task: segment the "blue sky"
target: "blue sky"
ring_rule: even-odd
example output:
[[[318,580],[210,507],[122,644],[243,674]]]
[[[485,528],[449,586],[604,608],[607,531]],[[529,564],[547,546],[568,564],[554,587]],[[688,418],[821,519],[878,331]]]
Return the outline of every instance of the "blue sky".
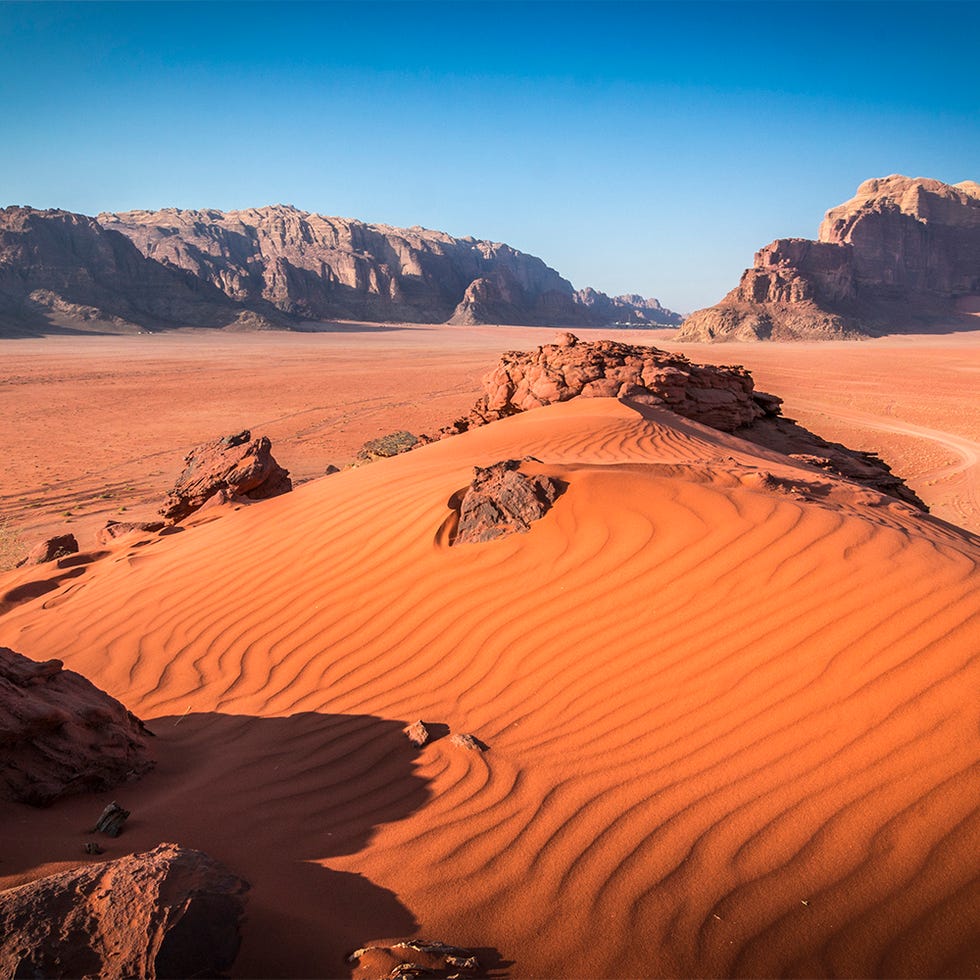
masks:
[[[755,250],[777,237],[814,237],[824,211],[850,197],[862,179],[896,173],[955,181],[980,178],[980,71],[977,66],[980,2],[910,2],[434,3],[0,3],[0,202],[87,212],[168,206],[234,208],[282,202],[317,212],[494,239],[538,255],[578,286],[652,295],[683,313],[716,302],[736,281]]]

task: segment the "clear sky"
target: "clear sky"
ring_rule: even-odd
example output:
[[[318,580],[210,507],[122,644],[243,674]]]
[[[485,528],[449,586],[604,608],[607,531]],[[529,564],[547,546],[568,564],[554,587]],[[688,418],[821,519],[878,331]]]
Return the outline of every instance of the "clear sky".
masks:
[[[7,3],[0,1],[0,202],[83,212],[171,206],[230,209],[281,202],[319,213],[494,239],[538,255],[579,287],[642,293],[684,313],[715,302],[736,282],[757,248],[778,237],[814,237],[825,210],[851,197],[862,179],[896,173],[955,181],[980,178],[980,2],[726,2],[278,3]]]

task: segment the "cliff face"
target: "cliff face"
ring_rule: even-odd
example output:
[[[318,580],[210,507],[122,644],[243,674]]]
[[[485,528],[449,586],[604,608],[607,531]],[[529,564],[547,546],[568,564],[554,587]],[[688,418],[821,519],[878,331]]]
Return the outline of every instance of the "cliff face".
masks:
[[[309,213],[290,206],[280,205],[232,212],[165,210],[98,215],[102,225],[125,234],[147,258],[191,272],[239,302],[311,320],[338,318],[460,323],[579,324],[614,322],[619,306],[600,293],[610,306],[599,310],[579,301],[570,283],[539,259],[503,244],[453,236],[417,227],[404,229]]]
[[[819,240],[779,239],[756,253],[753,267],[745,271],[738,286],[715,306],[692,314],[683,325],[679,339],[703,341],[773,339],[833,339],[928,328],[936,323],[957,321],[957,304],[980,293],[980,185],[969,181],[950,186],[934,180],[894,176],[864,182],[853,199],[828,211],[819,231]]]
[[[41,211],[24,207],[10,207],[0,210],[0,327],[9,332],[63,322],[121,329],[140,329],[168,325],[223,327],[232,326],[266,326],[270,323],[230,301],[220,290],[181,271],[147,260],[125,236],[105,229],[93,218],[58,210]]]

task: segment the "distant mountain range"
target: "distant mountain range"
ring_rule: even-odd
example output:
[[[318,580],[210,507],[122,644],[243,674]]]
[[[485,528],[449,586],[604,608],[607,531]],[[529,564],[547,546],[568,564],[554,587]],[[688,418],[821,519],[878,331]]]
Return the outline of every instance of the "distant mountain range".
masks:
[[[286,204],[231,212],[170,209],[87,216],[64,211],[14,207],[0,210],[0,329],[6,334],[56,328],[83,329],[152,330],[186,326],[248,329],[285,328],[334,319],[472,324],[603,326],[615,324],[674,326],[682,319],[655,300],[632,295],[611,297],[592,289],[577,290],[542,260],[499,243],[453,236],[417,227],[404,229],[312,214]]]
[[[761,249],[739,284],[716,305],[689,315],[676,339],[693,341],[835,339],[946,328],[973,329],[980,327],[980,194],[980,185],[972,181],[949,185],[937,180],[896,175],[862,182],[854,198],[828,211],[819,229],[818,240],[779,239]]]

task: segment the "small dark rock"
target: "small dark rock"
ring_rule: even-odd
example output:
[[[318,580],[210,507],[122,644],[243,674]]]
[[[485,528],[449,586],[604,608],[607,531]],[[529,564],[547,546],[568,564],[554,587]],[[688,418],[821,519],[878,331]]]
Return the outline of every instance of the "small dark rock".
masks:
[[[85,843],[83,848],[85,853],[91,855],[99,855],[103,854],[105,849],[96,842],[90,842]]]
[[[106,806],[95,826],[94,831],[104,833],[114,838],[119,836],[125,822],[130,817],[130,812],[114,801]]]
[[[382,458],[388,458],[410,450],[419,443],[419,438],[411,432],[400,430],[370,441],[366,442],[358,452],[355,458],[360,462],[368,462]]]

